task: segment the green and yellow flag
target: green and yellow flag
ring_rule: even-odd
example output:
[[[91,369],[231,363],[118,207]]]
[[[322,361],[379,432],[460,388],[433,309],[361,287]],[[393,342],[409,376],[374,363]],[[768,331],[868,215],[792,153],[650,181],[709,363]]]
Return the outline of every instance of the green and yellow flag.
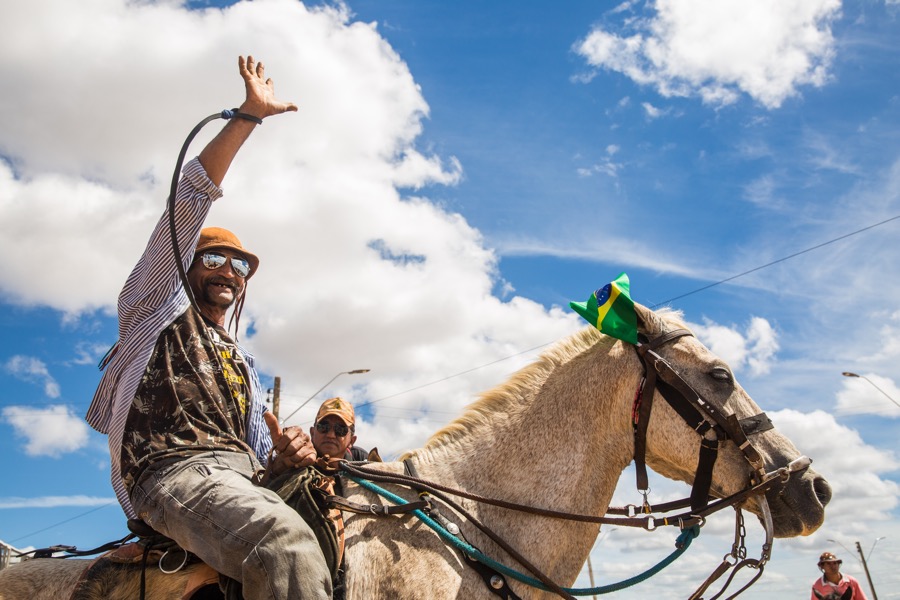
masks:
[[[623,272],[612,282],[595,291],[586,303],[570,302],[570,307],[603,333],[632,344],[637,344],[637,320],[633,302],[630,296],[630,283],[627,274]]]

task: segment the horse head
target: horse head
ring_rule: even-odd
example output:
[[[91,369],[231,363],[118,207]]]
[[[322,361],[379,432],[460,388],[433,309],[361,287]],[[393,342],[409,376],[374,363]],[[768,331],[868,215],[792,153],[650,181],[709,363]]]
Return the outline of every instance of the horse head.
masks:
[[[641,342],[637,348],[645,352],[643,360],[646,370],[660,369],[646,432],[646,463],[661,475],[693,484],[703,476],[701,441],[705,447],[717,446],[713,459],[709,495],[724,498],[740,492],[770,473],[782,468],[782,476],[764,492],[771,512],[775,537],[789,537],[812,534],[823,522],[825,506],[831,499],[831,489],[827,481],[811,468],[791,441],[773,427],[759,407],[737,381],[730,367],[691,334],[677,312],[664,310],[655,312],[636,304]],[[759,496],[751,496],[742,501],[743,506],[763,520],[765,510]],[[684,416],[691,404],[704,422],[699,428]],[[788,465],[794,472],[786,473]],[[717,430],[721,439],[715,440]]]

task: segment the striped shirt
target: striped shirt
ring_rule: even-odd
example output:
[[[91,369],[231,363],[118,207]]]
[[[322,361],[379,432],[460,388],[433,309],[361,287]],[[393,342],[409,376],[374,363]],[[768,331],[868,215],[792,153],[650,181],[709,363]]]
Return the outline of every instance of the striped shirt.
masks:
[[[169,209],[168,205],[150,238],[142,256],[126,281],[118,300],[119,339],[109,354],[110,358],[85,418],[94,429],[108,435],[112,487],[127,517],[135,517],[122,477],[120,461],[125,423],[134,398],[160,334],[189,308],[190,302],[183,288],[176,268],[169,230]],[[224,193],[207,176],[199,160],[195,158],[184,167],[175,197],[175,218],[178,243],[185,270],[189,269],[203,223],[212,205]],[[249,372],[251,395],[246,441],[264,464],[272,442],[263,418],[265,410],[264,394],[255,366],[255,359],[245,348],[238,346]]]

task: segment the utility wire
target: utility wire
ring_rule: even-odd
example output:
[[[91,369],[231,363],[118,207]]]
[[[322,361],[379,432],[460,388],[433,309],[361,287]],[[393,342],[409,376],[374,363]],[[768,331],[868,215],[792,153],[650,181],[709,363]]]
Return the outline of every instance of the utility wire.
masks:
[[[871,225],[800,251],[794,253],[787,256],[727,278],[707,285],[694,290],[650,306],[655,308],[700,292],[774,265],[788,260],[836,242],[850,237],[900,218],[900,214]]]
[[[651,309],[672,302],[734,280],[749,274],[772,266],[826,246],[896,220],[900,219],[900,215],[898,215],[797,252],[754,268],[674,297],[653,305]],[[547,342],[515,354],[504,357],[412,388],[370,401],[358,404],[357,408],[367,406],[439,383],[473,372],[521,355],[529,353],[548,345],[553,342]],[[42,532],[65,523],[79,518],[108,506],[108,504],[90,510],[50,526],[12,540],[11,543]]]
[[[899,219],[900,214],[879,222],[805,249],[768,263],[743,272],[653,305],[653,308],[700,292],[785,261],[877,227]],[[553,343],[552,341],[535,346],[531,348],[436,380],[396,393],[356,405],[356,409],[367,406],[446,381],[450,379],[470,373],[521,355],[529,353]],[[61,522],[13,540],[10,543],[20,540],[81,517],[107,506],[103,505]]]
[[[22,536],[9,541],[9,544],[26,538],[48,530],[77,519],[112,505],[117,504],[114,500],[108,503],[101,505],[79,514],[59,522]]]
[[[799,251],[757,267],[696,289],[653,305],[650,308],[654,308],[734,280],[749,274],[772,266],[853,236],[896,220],[900,218],[899,214],[876,223]],[[526,350],[449,376],[374,400],[358,404],[357,407],[363,407],[430,386],[498,363],[533,351],[549,345],[551,341]]]

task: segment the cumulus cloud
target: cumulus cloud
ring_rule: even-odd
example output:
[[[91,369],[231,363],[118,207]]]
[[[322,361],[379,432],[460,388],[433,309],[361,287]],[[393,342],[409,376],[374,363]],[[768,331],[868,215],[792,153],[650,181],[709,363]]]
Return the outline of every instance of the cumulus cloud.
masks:
[[[900,400],[900,388],[893,380],[874,373],[860,373],[858,377],[849,377],[843,382],[843,386],[837,395],[837,402],[836,409],[842,414],[870,414],[900,418],[900,408],[897,404]]]
[[[87,445],[89,438],[88,426],[80,415],[74,414],[68,406],[54,405],[38,409],[21,406],[10,406],[3,409],[3,419],[13,427],[17,436],[25,439],[25,452],[31,456],[44,456],[57,457],[82,448]]]
[[[760,317],[752,317],[743,333],[735,326],[727,326],[715,323],[705,318],[703,324],[692,324],[691,328],[699,339],[737,371],[746,367],[753,376],[764,375],[770,371],[779,346],[777,333],[768,321]]]
[[[597,25],[586,37],[575,44],[575,50],[592,66],[619,72],[640,84],[653,87],[663,96],[699,97],[706,103],[716,106],[732,104],[744,93],[768,108],[776,108],[806,85],[821,87],[827,82],[835,45],[830,26],[840,15],[839,0],[741,2],[737,0],[663,0],[645,5],[648,16],[634,16],[634,4],[621,5],[611,13],[625,19],[619,33]]]
[[[624,168],[625,164],[613,161],[614,156],[619,153],[621,149],[618,145],[611,144],[606,147],[605,156],[601,157],[597,163],[589,167],[577,169],[578,175],[582,177],[588,177],[597,173],[604,174],[613,179],[617,178],[620,171]]]
[[[653,120],[661,117],[665,115],[667,111],[654,106],[648,102],[642,102],[641,105],[648,119]]]
[[[4,366],[5,370],[10,374],[18,379],[31,383],[35,383],[42,386],[46,396],[52,398],[56,398],[60,396],[60,389],[59,385],[50,373],[45,363],[37,358],[20,355],[15,355],[8,360]]]

